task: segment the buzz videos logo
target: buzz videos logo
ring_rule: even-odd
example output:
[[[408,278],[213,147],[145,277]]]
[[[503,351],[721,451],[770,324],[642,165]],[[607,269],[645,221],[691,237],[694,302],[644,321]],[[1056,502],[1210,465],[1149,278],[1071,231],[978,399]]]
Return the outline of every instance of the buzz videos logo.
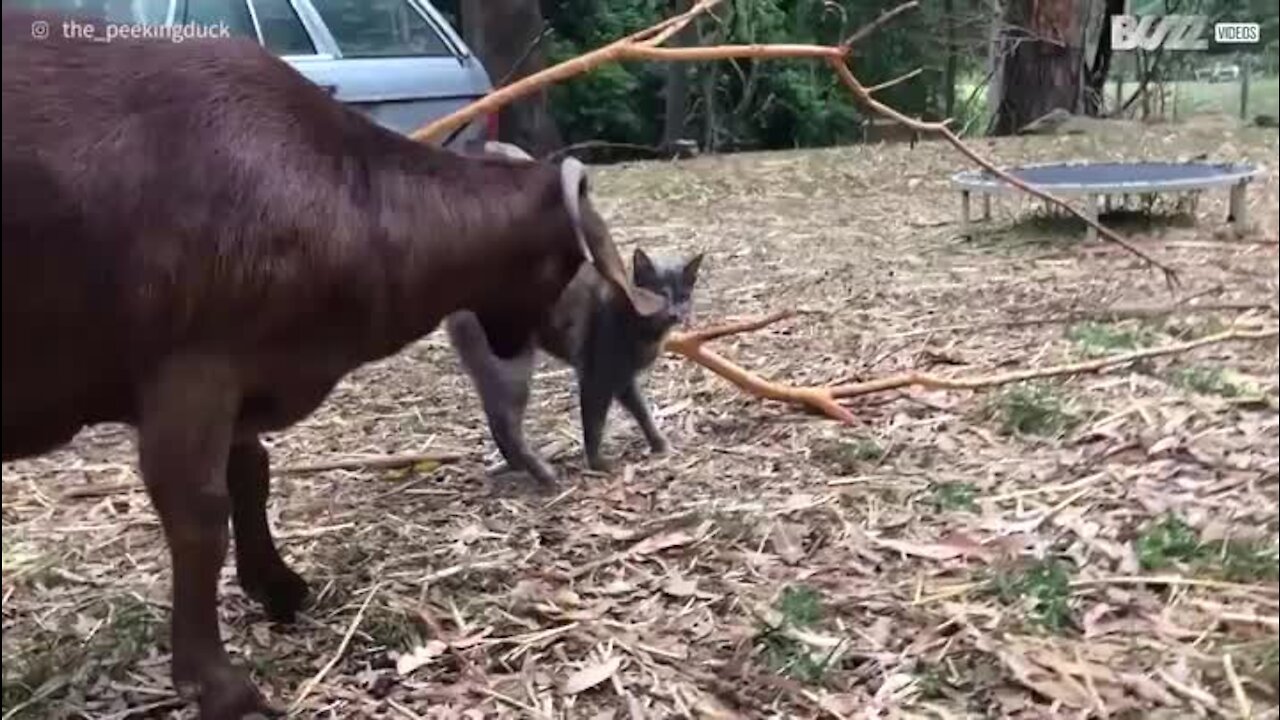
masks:
[[[1202,51],[1210,48],[1207,33],[1209,18],[1199,15],[1139,15],[1118,14],[1111,17],[1111,39],[1113,51],[1131,51],[1135,50],[1154,51],[1160,49],[1175,51]],[[1219,22],[1213,24],[1213,39],[1216,44],[1254,44],[1260,42],[1260,24],[1245,22]]]

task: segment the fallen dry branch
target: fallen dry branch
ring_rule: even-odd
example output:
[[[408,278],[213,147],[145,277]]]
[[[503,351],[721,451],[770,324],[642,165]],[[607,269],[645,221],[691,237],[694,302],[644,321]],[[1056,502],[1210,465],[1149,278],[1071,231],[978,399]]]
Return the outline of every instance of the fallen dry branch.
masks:
[[[1082,322],[1086,321],[1101,322],[1117,322],[1125,320],[1150,320],[1179,315],[1190,315],[1215,312],[1235,312],[1246,313],[1258,311],[1275,311],[1275,307],[1269,302],[1225,302],[1192,306],[1176,304],[1160,306],[1138,305],[1073,310],[1061,314],[1027,318],[1013,318],[980,323],[970,323],[922,328],[895,334],[891,337],[896,340],[948,332],[984,330]]]
[[[392,455],[358,456],[341,458],[322,462],[274,468],[272,472],[276,476],[299,475],[335,470],[353,470],[392,469],[426,463],[443,464],[457,462],[466,456],[461,452],[417,452]]]
[[[918,7],[918,0],[911,0],[882,13],[877,19],[860,29],[836,46],[788,44],[718,45],[703,47],[664,48],[659,46],[701,15],[719,4],[721,0],[700,0],[686,12],[582,55],[570,59],[499,88],[480,99],[415,131],[410,137],[427,142],[433,142],[471,121],[549,85],[589,71],[609,62],[646,60],[651,61],[708,61],[743,58],[761,59],[818,58],[826,60],[859,103],[880,115],[920,132],[939,134],[964,155],[984,169],[1012,185],[1045,201],[1061,207],[1097,231],[1100,235],[1162,271],[1171,288],[1179,282],[1175,271],[1127,241],[1117,233],[1055,195],[1026,183],[998,167],[965,144],[948,126],[948,122],[925,122],[911,118],[873,98],[873,93],[916,76],[917,70],[868,89],[849,70],[847,61],[854,45],[899,15]]]
[[[312,689],[323,680],[326,675],[334,668],[342,657],[363,620],[371,601],[383,583],[377,582],[369,589],[364,600],[353,618],[341,640],[337,649],[331,659],[302,686],[289,709],[291,715],[302,707],[303,702]]]
[[[730,335],[759,329],[795,314],[787,311],[780,311],[756,320],[741,321],[690,332],[673,332],[663,348],[697,363],[734,383],[741,389],[757,397],[806,406],[847,424],[855,424],[858,420],[837,400],[914,386],[938,390],[971,390],[988,388],[1030,380],[1092,373],[1150,358],[1178,354],[1209,345],[1235,341],[1257,341],[1280,337],[1279,329],[1248,330],[1234,329],[1184,342],[1118,354],[1083,362],[965,378],[951,378],[927,373],[909,372],[869,381],[828,386],[794,386],[768,380],[742,367],[705,347],[706,342]]]

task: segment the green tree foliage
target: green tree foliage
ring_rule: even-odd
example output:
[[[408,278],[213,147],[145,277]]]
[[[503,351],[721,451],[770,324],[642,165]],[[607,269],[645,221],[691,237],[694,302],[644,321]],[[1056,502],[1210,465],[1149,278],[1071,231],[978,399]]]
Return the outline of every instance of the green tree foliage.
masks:
[[[689,137],[712,138],[718,149],[818,146],[858,139],[863,117],[835,76],[822,62],[813,60],[742,60],[695,64],[691,67]],[[552,112],[567,143],[592,140],[656,146],[662,134],[666,72],[659,63],[610,64],[551,89]],[[713,18],[704,18],[698,26],[703,43],[833,43],[896,4],[896,0],[735,0],[722,4]],[[940,101],[942,46],[924,29],[929,17],[907,15],[860,44],[855,55],[855,72],[868,83],[880,82],[922,65],[927,71],[913,81],[888,89],[881,98],[912,114],[938,113],[932,105]],[[674,12],[675,3],[664,0],[566,0],[543,3],[552,30],[550,60],[557,63],[654,23]],[[714,118],[714,128],[707,129],[708,117]],[[708,99],[715,111],[707,113]]]
[[[820,60],[739,60],[690,64],[686,136],[719,149],[767,149],[825,145],[859,140],[865,117],[828,67]],[[566,143],[597,141],[653,146],[662,142],[667,74],[665,63],[611,63],[551,87],[549,94],[552,114]],[[697,23],[698,43],[783,43],[834,44],[901,0],[727,0]],[[903,15],[859,44],[852,59],[855,72],[867,84],[882,82],[919,67],[923,74],[876,96],[909,114],[941,118],[946,54],[942,0],[923,0],[920,10]],[[566,60],[655,23],[677,12],[677,0],[543,0],[541,6],[551,31],[545,40],[549,64]],[[457,25],[458,0],[435,0],[434,5]],[[970,72],[968,55],[961,55],[962,72]],[[959,0],[957,5],[971,11],[974,0]]]

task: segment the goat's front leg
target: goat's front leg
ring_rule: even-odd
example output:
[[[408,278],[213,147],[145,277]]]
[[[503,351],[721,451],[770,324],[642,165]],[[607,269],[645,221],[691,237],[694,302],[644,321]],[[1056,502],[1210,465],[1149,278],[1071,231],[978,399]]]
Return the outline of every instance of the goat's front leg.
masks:
[[[647,402],[637,382],[633,377],[616,396],[619,402],[637,422],[650,446],[651,450],[654,454],[664,454],[669,451],[669,442],[657,427],[653,419]]]
[[[286,565],[280,556],[271,533],[266,514],[266,505],[269,494],[269,456],[257,437],[237,441],[232,444],[227,465],[227,481],[231,498],[232,527],[234,531],[236,567],[240,584],[246,594],[261,603],[270,619],[277,622],[291,623],[308,596],[307,583]]]
[[[238,400],[234,377],[227,366],[209,358],[185,357],[168,361],[142,392],[139,428],[139,456],[143,478],[162,525],[171,555],[173,575],[171,633],[173,683],[180,692],[198,697],[202,720],[238,720],[254,713],[274,715],[280,711],[268,704],[244,672],[231,664],[219,634],[217,582],[226,554],[230,502],[226,470]]]

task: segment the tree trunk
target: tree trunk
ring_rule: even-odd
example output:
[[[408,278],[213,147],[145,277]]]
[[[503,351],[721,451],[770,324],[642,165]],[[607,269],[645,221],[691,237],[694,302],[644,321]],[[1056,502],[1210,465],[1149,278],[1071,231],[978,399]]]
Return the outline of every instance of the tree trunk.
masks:
[[[1095,25],[1091,30],[1098,37],[1096,50],[1092,54],[1092,61],[1087,65],[1086,76],[1085,113],[1092,116],[1103,114],[1105,110],[1105,87],[1111,69],[1113,52],[1111,41],[1110,23],[1113,15],[1125,13],[1125,0],[1104,0],[1104,9],[1100,19],[1101,23],[1100,27]]]
[[[1030,122],[1058,108],[1074,113],[1081,111],[1083,50],[1081,17],[1073,0],[1008,0],[1005,13],[1006,35],[1017,33],[1016,47],[1003,58],[1004,65],[995,125],[995,135],[1012,134]]]
[[[989,133],[993,130],[1003,86],[1003,74],[1005,67],[1003,56],[1007,49],[1005,40],[1001,35],[1002,20],[1004,12],[1001,5],[1001,0],[991,0],[988,46],[988,74],[989,80],[985,96],[987,124],[984,132]]]
[[[718,62],[712,61],[700,64],[699,70],[703,108],[703,134],[701,146],[704,151],[710,153],[715,152],[717,143],[717,120],[716,91],[719,67]],[[698,41],[700,45],[706,46],[720,44],[722,29],[718,28],[708,30],[705,23],[699,22],[698,27]]]
[[[665,101],[665,113],[663,135],[663,146],[669,149],[679,140],[684,139],[686,127],[686,115],[688,107],[688,94],[689,88],[687,63],[679,62],[669,62],[667,70]],[[695,31],[691,24],[672,38],[670,45],[675,47],[691,45],[695,39]],[[692,0],[677,0],[675,4],[675,13],[682,13],[690,9]]]
[[[945,118],[954,118],[956,93],[955,89],[957,70],[957,58],[955,18],[954,4],[953,0],[944,0],[943,9],[946,19],[947,49],[943,87],[944,97],[944,107],[943,114]]]
[[[496,88],[544,68],[546,64],[543,37],[545,26],[539,0],[460,0],[461,23],[464,40],[482,62]],[[562,146],[562,140],[549,111],[547,91],[542,89],[527,97],[502,107],[499,116],[499,140],[520,146],[536,157],[546,155]]]

